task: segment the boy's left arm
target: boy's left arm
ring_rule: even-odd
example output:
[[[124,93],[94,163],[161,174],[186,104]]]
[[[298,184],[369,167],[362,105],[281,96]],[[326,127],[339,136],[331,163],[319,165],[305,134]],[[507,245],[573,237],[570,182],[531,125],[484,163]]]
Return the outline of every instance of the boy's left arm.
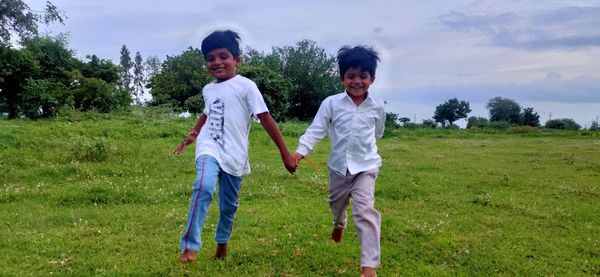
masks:
[[[376,122],[375,135],[376,139],[382,138],[384,133],[385,127],[386,115],[385,111],[383,107],[382,106],[378,112],[379,114],[379,121]]]
[[[291,158],[291,157],[276,123],[272,117],[268,112],[264,112],[256,115],[260,121],[261,124],[265,130],[270,136],[275,143],[279,150],[283,161],[286,168],[290,173],[294,173],[296,169],[296,166]]]

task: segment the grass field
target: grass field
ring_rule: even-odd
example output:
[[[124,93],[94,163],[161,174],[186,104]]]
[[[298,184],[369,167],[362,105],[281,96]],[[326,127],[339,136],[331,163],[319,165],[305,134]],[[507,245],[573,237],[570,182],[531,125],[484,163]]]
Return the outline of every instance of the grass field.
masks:
[[[178,264],[178,241],[183,230],[194,176],[193,147],[178,157],[170,154],[194,123],[194,119],[183,119],[157,114],[112,115],[76,114],[69,117],[40,121],[0,120],[0,276],[97,275],[286,276],[357,276],[359,269],[359,247],[352,221],[342,244],[330,241],[331,222],[327,202],[326,161],[330,145],[324,140],[310,158],[317,166],[317,172],[303,162],[295,177],[286,173],[274,145],[259,125],[253,126],[250,150],[252,173],[245,177],[229,257],[223,261],[212,260],[215,244],[212,238],[217,220],[217,205],[212,205],[203,236],[205,247],[194,264]],[[376,206],[382,215],[382,265],[378,272],[380,276],[496,276],[600,276],[600,137],[598,133],[572,132],[509,134],[485,134],[454,130],[415,131],[395,130],[377,143],[384,162],[377,182]],[[288,146],[294,148],[306,125],[288,122],[280,125]]]

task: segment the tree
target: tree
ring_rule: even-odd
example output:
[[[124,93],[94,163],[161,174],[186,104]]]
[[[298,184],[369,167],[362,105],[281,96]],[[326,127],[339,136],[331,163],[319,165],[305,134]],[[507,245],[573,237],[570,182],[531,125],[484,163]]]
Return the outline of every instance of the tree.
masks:
[[[282,72],[282,68],[281,59],[280,55],[274,51],[267,55],[254,49],[248,47],[244,51],[242,55],[243,60],[245,64],[257,66],[263,66],[274,71],[278,72]]]
[[[385,125],[386,128],[398,128],[401,126],[397,123],[398,121],[399,115],[395,113],[390,112],[386,112]]]
[[[292,82],[281,74],[266,67],[261,65],[240,64],[238,68],[238,73],[254,81],[257,85],[273,118],[278,121],[284,121],[290,105],[288,100],[293,88]]]
[[[120,90],[115,86],[97,78],[88,78],[81,76],[79,76],[77,86],[73,89],[74,103],[74,107],[81,111],[96,111],[106,113],[122,108],[127,107],[131,101],[131,95],[125,91]]]
[[[51,79],[29,79],[24,89],[22,98],[24,99],[21,106],[25,116],[29,118],[48,118],[54,116],[58,112],[59,108],[66,106],[71,108],[73,105],[73,96],[71,92],[63,83],[57,82]]]
[[[485,107],[489,110],[490,116],[490,121],[506,121],[513,124],[520,124],[522,120],[521,117],[521,108],[519,104],[514,101],[515,100],[499,97],[491,98]]]
[[[465,101],[460,101],[456,98],[452,98],[444,103],[437,106],[434,114],[433,119],[444,127],[447,121],[451,126],[457,120],[462,118],[466,118],[471,110],[469,106],[469,102]]]
[[[141,55],[139,51],[137,51],[135,56],[133,66],[133,76],[134,90],[135,100],[137,104],[140,104],[144,93],[144,84],[145,80],[144,73],[144,69],[143,60]]]
[[[0,108],[0,112],[7,112],[10,120],[18,117],[22,113],[23,93],[27,84],[28,79],[38,75],[40,71],[39,66],[35,58],[30,52],[22,50],[16,50],[0,44],[0,103],[4,103]]]
[[[160,59],[156,56],[150,56],[146,58],[145,64],[145,68],[146,74],[145,72],[146,77],[146,81],[148,81],[154,76],[160,73],[161,69],[161,63]]]
[[[60,34],[54,37],[48,35],[28,37],[23,39],[21,43],[24,49],[31,53],[35,58],[40,67],[40,75],[44,78],[63,83],[65,86],[69,86],[73,81],[73,74],[78,68],[78,62],[74,55],[74,51],[68,47],[68,36],[65,34]]]
[[[280,69],[284,76],[290,79],[294,85],[292,92],[289,99],[290,103],[290,107],[288,117],[303,120],[309,120],[313,118],[317,111],[322,101],[328,96],[334,93],[341,91],[341,87],[335,57],[326,54],[324,49],[316,45],[316,42],[309,40],[300,40],[295,47],[289,46],[273,48],[273,53],[264,57],[265,60],[273,61],[278,60]]]
[[[535,111],[534,113],[533,108],[524,108],[523,111],[521,118],[522,118],[522,125],[525,125],[535,127],[540,127],[539,116]]]
[[[588,130],[593,131],[600,131],[600,125],[598,121],[592,121],[592,122]]]
[[[86,57],[89,61],[86,63],[80,63],[79,69],[83,77],[100,79],[108,83],[116,85],[120,82],[120,76],[119,74],[120,70],[118,66],[114,64],[109,60],[99,58],[95,55],[87,56]]]
[[[62,24],[65,17],[64,12],[60,10],[49,1],[46,2],[46,6],[43,12],[34,11],[23,0],[2,0],[0,3],[0,42],[9,45],[11,38],[11,33],[15,33],[20,37],[26,37],[38,34],[38,23],[48,24],[57,21]]]
[[[435,129],[437,127],[437,123],[433,120],[429,119],[425,119],[427,120],[422,120],[421,126],[424,128],[426,128]]]
[[[127,45],[123,45],[120,51],[121,56],[120,57],[120,63],[121,69],[120,73],[121,77],[121,82],[119,85],[120,89],[128,92],[132,92],[131,86],[132,80],[132,76],[131,71],[133,64],[131,59],[130,52],[126,46]]]
[[[402,117],[397,120],[403,124],[409,123],[411,121],[410,118],[406,117]]]
[[[565,118],[558,118],[560,119],[555,119],[549,120],[545,123],[545,127],[550,129],[571,130],[577,130],[581,129],[581,126],[574,121],[573,119]]]
[[[180,109],[184,107],[185,102],[191,97],[200,94],[203,86],[211,81],[212,79],[204,68],[205,62],[200,50],[199,49],[190,47],[180,55],[171,57],[169,55],[163,63],[161,72],[151,77],[147,87],[151,89],[150,92],[153,98],[149,105],[171,105]]]

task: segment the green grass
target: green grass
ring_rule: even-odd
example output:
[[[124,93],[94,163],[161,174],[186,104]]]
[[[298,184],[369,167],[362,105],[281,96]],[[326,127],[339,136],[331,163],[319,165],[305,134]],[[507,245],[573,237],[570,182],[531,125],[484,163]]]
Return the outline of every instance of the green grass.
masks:
[[[250,156],[252,173],[244,178],[234,234],[230,244],[230,256],[224,261],[212,260],[215,244],[212,238],[217,220],[217,206],[212,204],[203,235],[205,248],[200,252],[196,263],[184,265],[177,264],[179,238],[183,231],[194,174],[193,146],[178,157],[170,154],[195,121],[139,112],[132,115],[73,114],[69,117],[40,121],[0,120],[0,275],[30,276],[77,275],[308,276],[356,276],[359,269],[359,246],[352,220],[341,244],[335,244],[329,238],[331,220],[327,203],[327,157],[330,143],[322,141],[310,159],[319,167],[315,173],[304,161],[295,176],[287,175],[274,145],[259,125],[252,126]],[[507,134],[471,133],[459,130],[393,130],[377,144],[384,161],[376,186],[376,206],[382,215],[382,265],[378,272],[380,276],[472,276],[508,275],[513,276],[596,276],[600,274],[600,142],[597,132],[544,132]],[[289,147],[294,147],[307,124],[279,124]]]

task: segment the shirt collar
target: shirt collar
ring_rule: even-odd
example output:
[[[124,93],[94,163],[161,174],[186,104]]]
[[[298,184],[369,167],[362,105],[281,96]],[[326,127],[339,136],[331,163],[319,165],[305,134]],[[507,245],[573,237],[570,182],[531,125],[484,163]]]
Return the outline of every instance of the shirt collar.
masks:
[[[365,99],[363,102],[370,101],[372,101],[372,97],[371,97],[369,92],[367,91]],[[352,100],[346,91],[344,89],[344,98],[349,99],[347,100],[352,102]]]

